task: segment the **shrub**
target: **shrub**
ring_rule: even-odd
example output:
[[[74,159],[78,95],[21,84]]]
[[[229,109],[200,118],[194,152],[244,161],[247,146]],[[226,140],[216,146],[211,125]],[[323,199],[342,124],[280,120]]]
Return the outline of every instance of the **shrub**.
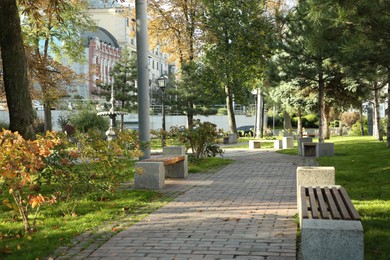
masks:
[[[63,215],[74,215],[76,210],[77,204],[76,198],[80,195],[92,193],[101,200],[109,193],[113,192],[118,188],[119,184],[122,180],[130,177],[133,169],[129,167],[120,167],[126,161],[130,161],[134,158],[142,155],[139,149],[139,143],[135,131],[129,130],[118,133],[118,138],[111,141],[107,141],[102,139],[99,131],[91,131],[87,134],[84,133],[78,134],[77,138],[79,143],[79,149],[76,157],[73,152],[69,157],[66,153],[68,146],[58,147],[48,159],[48,166],[42,173],[41,182],[45,181],[48,184],[54,184],[53,187],[56,196],[61,204],[60,209]]]
[[[61,141],[54,132],[47,132],[45,137],[37,135],[37,140],[25,140],[16,132],[14,133],[8,130],[5,130],[0,133],[0,142],[1,146],[0,161],[2,187],[5,188],[13,199],[14,204],[8,199],[3,200],[3,203],[12,210],[18,211],[22,219],[26,233],[34,232],[35,220],[41,205],[57,202],[54,196],[44,196],[40,193],[40,187],[38,180],[40,170],[46,167],[46,158],[51,156],[51,150],[61,143]],[[36,210],[32,225],[28,217],[32,210]]]
[[[341,117],[341,122],[349,127],[352,127],[360,118],[360,117],[359,113],[355,112],[344,112],[343,114],[342,112],[340,119]]]
[[[227,115],[227,109],[225,108],[219,108],[217,112],[217,115]]]
[[[102,133],[103,133],[108,129],[109,125],[108,119],[98,115],[96,111],[92,111],[84,109],[75,114],[72,114],[69,119],[71,124],[75,129],[77,131],[81,133],[87,133],[87,132],[96,130]]]
[[[360,136],[362,135],[361,130],[361,125],[360,121],[358,121],[354,124],[353,124],[348,134],[348,135],[353,136]],[[364,135],[367,135],[368,133],[368,127],[367,120],[365,117],[363,120],[364,131]]]
[[[220,130],[218,131],[215,124],[208,122],[201,123],[200,120],[194,120],[193,129],[181,129],[179,132],[178,128],[171,128],[171,136],[175,136],[178,140],[180,142],[186,145],[187,149],[191,148],[197,159],[201,158],[215,156],[218,154],[222,154],[223,152],[216,143],[216,140],[220,135],[222,131]]]

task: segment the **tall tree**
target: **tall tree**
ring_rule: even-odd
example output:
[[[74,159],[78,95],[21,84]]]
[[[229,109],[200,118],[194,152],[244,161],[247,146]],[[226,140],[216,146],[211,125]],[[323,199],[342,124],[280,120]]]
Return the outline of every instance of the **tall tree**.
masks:
[[[23,25],[26,42],[31,48],[27,49],[32,51],[33,62],[31,62],[33,74],[39,85],[40,98],[44,107],[44,114],[45,130],[52,130],[51,109],[57,100],[65,96],[67,90],[71,87],[71,83],[64,86],[63,82],[70,83],[75,77],[71,70],[60,64],[67,60],[68,62],[77,61],[84,61],[84,43],[80,36],[83,31],[90,29],[93,24],[92,20],[86,15],[87,0],[77,1],[54,0],[56,1],[37,1],[32,4],[26,3],[22,3],[21,8],[24,14]]]
[[[326,133],[327,125],[325,124],[327,116],[325,89],[326,85],[339,70],[339,66],[331,66],[335,62],[334,57],[341,39],[339,28],[330,22],[332,17],[335,17],[335,10],[330,6],[323,4],[318,0],[304,0],[299,2],[297,8],[291,12],[290,16],[287,17],[288,21],[288,30],[284,47],[287,54],[282,57],[284,70],[286,75],[291,78],[297,78],[308,81],[311,84],[317,84],[318,102],[319,130],[319,141],[323,142],[326,137]],[[321,12],[316,11],[321,10]]]
[[[236,133],[236,124],[233,103],[241,97],[242,90],[247,82],[257,79],[264,79],[264,70],[266,62],[271,53],[269,44],[271,36],[273,36],[273,28],[270,23],[265,12],[265,1],[247,1],[241,0],[235,1],[205,0],[205,35],[209,40],[205,46],[206,64],[211,67],[219,80],[217,86],[223,89],[225,93],[230,131]]]
[[[178,85],[181,89],[178,93],[189,93],[198,85],[184,79],[193,78],[193,75],[184,75],[184,73],[191,73],[195,71],[187,68],[192,67],[198,56],[199,52],[199,47],[201,44],[202,28],[201,14],[203,10],[203,5],[201,0],[150,0],[150,20],[149,25],[151,46],[160,45],[162,51],[171,54],[170,59],[178,64],[181,72],[176,78]],[[193,109],[195,101],[192,95],[186,95],[180,99],[185,102],[187,117],[187,124],[191,129],[194,116],[194,111]]]
[[[0,2],[0,44],[3,66],[4,85],[9,112],[10,122],[10,129],[13,131],[17,131],[25,138],[32,138],[34,133],[33,127],[34,115],[32,106],[32,102],[29,90],[29,82],[27,76],[26,55],[24,49],[18,8],[16,0],[4,0]]]
[[[353,64],[355,68],[359,68],[359,71],[366,70],[369,75],[373,68],[378,72],[385,71],[388,76],[384,79],[382,78],[372,81],[374,86],[374,81],[380,82],[379,87],[390,83],[390,34],[388,29],[390,25],[390,1],[364,1],[360,0],[354,1],[349,0],[340,2],[328,0],[335,6],[339,8],[339,16],[333,21],[344,27],[345,42],[342,47],[342,52],[345,56],[344,60]],[[387,109],[387,147],[390,148],[390,109]],[[390,100],[388,97],[387,106],[390,107]],[[390,96],[390,87],[386,95]]]

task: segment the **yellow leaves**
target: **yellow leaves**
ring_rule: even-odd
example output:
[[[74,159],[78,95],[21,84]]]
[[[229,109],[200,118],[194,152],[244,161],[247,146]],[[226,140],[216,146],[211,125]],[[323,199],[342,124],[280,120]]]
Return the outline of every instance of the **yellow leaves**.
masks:
[[[3,130],[0,134],[0,147],[1,145],[0,161],[1,177],[6,180],[12,180],[20,177],[20,183],[23,187],[27,182],[31,182],[31,178],[30,175],[34,174],[45,166],[43,159],[51,155],[51,150],[57,145],[61,144],[61,141],[55,132],[47,132],[44,137],[38,135],[36,140],[24,140],[22,136],[17,132],[13,132],[9,130]]]
[[[47,204],[52,204],[56,202],[56,199],[53,195],[51,199],[47,197],[45,197],[40,194],[39,195],[35,195],[29,196],[29,204],[30,204],[32,208],[34,208],[41,205],[46,203]]]

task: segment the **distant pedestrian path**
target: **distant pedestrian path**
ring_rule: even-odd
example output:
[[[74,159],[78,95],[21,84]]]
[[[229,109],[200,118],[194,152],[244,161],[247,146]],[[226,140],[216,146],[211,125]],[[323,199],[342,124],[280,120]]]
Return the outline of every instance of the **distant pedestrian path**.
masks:
[[[235,163],[229,165],[216,173],[206,174],[192,174],[184,180],[168,180],[166,185],[162,190],[166,192],[184,192],[172,201],[129,228],[119,233],[89,255],[87,259],[296,259],[296,247],[297,225],[293,217],[297,213],[296,196],[296,185],[295,174],[297,166],[308,165],[314,165],[314,160],[295,156],[278,154],[270,150],[258,150],[254,151],[244,150],[230,150],[225,153],[224,157],[234,159]]]

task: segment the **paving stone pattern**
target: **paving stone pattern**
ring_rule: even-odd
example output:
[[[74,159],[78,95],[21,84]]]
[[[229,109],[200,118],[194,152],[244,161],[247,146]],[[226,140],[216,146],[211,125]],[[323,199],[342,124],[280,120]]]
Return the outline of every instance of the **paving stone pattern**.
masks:
[[[296,259],[296,247],[297,225],[293,215],[297,214],[296,195],[296,185],[295,174],[297,166],[315,165],[315,160],[302,157],[278,154],[272,151],[258,151],[238,150],[224,154],[226,157],[235,159],[234,163],[215,173],[207,174],[191,174],[184,180],[167,180],[167,185],[163,188],[163,192],[172,193],[182,193],[171,202],[150,214],[142,220],[112,237],[100,247],[93,245],[77,252],[77,246],[71,259],[256,259]]]

